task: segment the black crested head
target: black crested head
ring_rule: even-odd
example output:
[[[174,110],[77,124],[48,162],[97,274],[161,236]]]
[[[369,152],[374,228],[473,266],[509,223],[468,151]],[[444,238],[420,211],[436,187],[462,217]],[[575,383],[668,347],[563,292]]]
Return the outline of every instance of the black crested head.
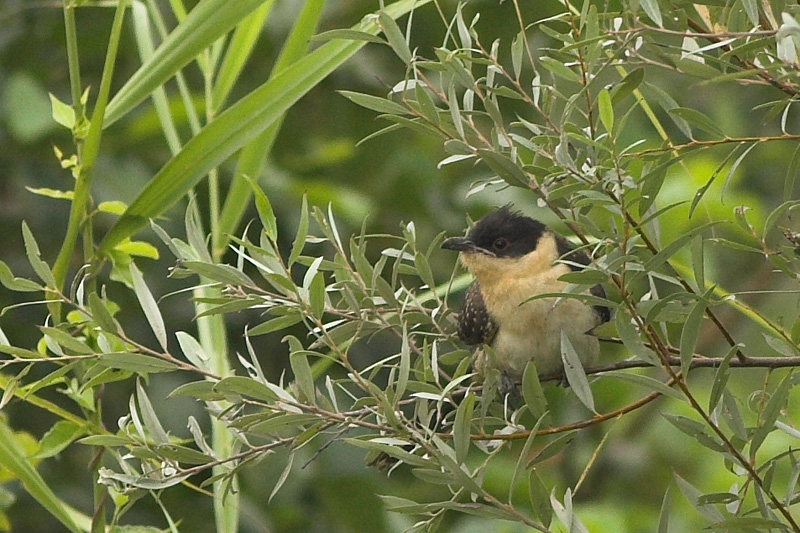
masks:
[[[510,205],[506,205],[486,215],[473,225],[466,238],[477,248],[502,258],[512,258],[524,256],[535,249],[541,236],[548,230],[544,224],[511,209]]]

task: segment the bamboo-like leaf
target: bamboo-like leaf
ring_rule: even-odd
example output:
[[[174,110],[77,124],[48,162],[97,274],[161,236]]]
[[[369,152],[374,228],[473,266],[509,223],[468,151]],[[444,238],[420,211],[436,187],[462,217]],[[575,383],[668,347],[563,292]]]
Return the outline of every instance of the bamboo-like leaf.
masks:
[[[212,101],[215,109],[221,109],[230,91],[239,77],[261,33],[264,23],[272,8],[275,0],[264,0],[262,4],[238,23],[227,47],[226,52],[216,76],[212,94]]]
[[[365,43],[350,41],[331,41],[300,59],[219,115],[187,143],[178,154],[167,162],[134,200],[101,241],[98,250],[100,254],[108,254],[114,246],[147,224],[150,219],[160,215],[180,199],[210,171],[282,117],[286,110],[335,69],[359,50]],[[148,73],[147,84],[141,78],[146,75],[135,75],[126,87],[136,81],[136,87],[122,90],[111,118],[120,116],[166,79]],[[190,18],[202,5],[205,11],[209,4],[218,8],[213,13],[224,13],[224,22],[231,23],[230,4],[235,3],[237,13],[243,10],[242,5],[259,4],[264,0],[205,0],[190,13]],[[430,0],[402,0],[387,6],[386,12],[393,17],[399,17],[411,9],[425,4]],[[368,17],[355,29],[375,33],[378,29],[373,20]],[[155,85],[149,82],[150,76],[159,80]],[[159,66],[158,73],[166,70]],[[160,56],[158,50],[153,59]],[[159,49],[165,48],[166,42]],[[206,33],[211,30],[203,28]]]
[[[165,325],[161,314],[155,299],[146,284],[141,273],[136,266],[134,262],[130,262],[129,270],[133,283],[135,293],[142,309],[155,336],[163,350],[167,351],[167,334]]]
[[[66,528],[75,533],[79,533],[81,529],[75,524],[65,504],[52,491],[47,483],[39,474],[21,449],[17,446],[17,438],[4,421],[0,419],[0,465],[12,473],[15,478],[21,481],[26,491],[55,518],[61,522]]]
[[[220,214],[219,231],[215,245],[217,250],[224,248],[230,234],[234,233],[249,203],[251,189],[243,177],[248,176],[257,181],[261,178],[265,163],[282,124],[284,115],[282,115],[242,149],[238,159],[233,179]],[[310,40],[319,22],[325,2],[324,0],[306,1],[290,33],[286,39],[283,47],[270,75],[271,78],[293,64],[307,53]]]
[[[158,87],[162,85],[184,66],[193,60],[222,36],[267,0],[201,0],[182,22],[174,29],[153,54],[128,80],[108,104],[105,119],[106,127],[122,117],[148,96]]]

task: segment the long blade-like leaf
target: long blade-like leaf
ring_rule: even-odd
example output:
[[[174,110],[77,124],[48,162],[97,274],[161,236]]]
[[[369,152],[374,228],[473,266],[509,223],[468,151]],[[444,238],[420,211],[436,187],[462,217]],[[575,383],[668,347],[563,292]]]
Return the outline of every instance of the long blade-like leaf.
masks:
[[[194,59],[203,51],[267,0],[201,0],[182,23],[164,40],[158,48],[131,77],[108,104],[104,125],[106,127],[126,114],[165,82],[175,75],[177,71]]]
[[[24,454],[15,444],[15,438],[10,428],[4,423],[0,422],[0,464],[22,482],[27,492],[67,528],[71,531],[77,532],[81,530],[73,521],[66,506],[52,491],[45,481],[31,464]]]
[[[112,227],[99,246],[99,253],[106,254],[118,243],[148,223],[148,220],[161,214],[180,199],[207,173],[253,139],[282,116],[285,111],[331,72],[358,51],[365,43],[361,41],[348,41],[334,40],[307,55],[236,103],[210,123],[185,145],[183,149],[163,167],[141,192],[118,221]],[[387,12],[395,18],[430,0],[402,0],[387,7]],[[373,18],[366,17],[355,29],[376,34],[379,29]]]

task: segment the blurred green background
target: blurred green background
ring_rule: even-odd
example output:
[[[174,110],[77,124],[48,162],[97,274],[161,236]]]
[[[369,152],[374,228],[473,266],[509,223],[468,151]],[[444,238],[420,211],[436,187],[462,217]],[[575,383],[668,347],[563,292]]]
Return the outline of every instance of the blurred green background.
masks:
[[[467,197],[471,182],[489,176],[486,168],[465,163],[436,167],[445,156],[440,139],[400,130],[359,145],[358,141],[383,126],[371,113],[337,94],[338,89],[382,95],[405,75],[404,65],[385,47],[369,46],[300,101],[287,116],[260,184],[269,194],[284,235],[292,235],[303,193],[317,206],[332,205],[343,235],[358,232],[364,222],[371,233],[399,234],[402,223],[415,222],[419,242],[428,242],[441,232],[461,233],[468,214],[475,219],[488,209],[508,202],[551,223],[554,217],[537,206],[534,194],[520,189],[492,189]],[[19,276],[31,275],[19,229],[23,219],[32,228],[47,261],[53,260],[64,233],[69,203],[31,194],[25,187],[69,190],[72,179],[53,156],[53,147],[72,150],[70,134],[52,121],[48,93],[70,100],[61,5],[56,1],[2,0],[0,12],[0,257]],[[658,413],[681,411],[671,400],[662,399],[618,421],[582,432],[566,453],[545,462],[539,473],[558,494],[574,483],[605,433],[609,435],[575,500],[582,518],[592,531],[652,532],[666,489],[675,474],[692,479],[707,491],[726,491],[734,479],[721,464],[709,463],[693,441],[673,429]],[[364,465],[364,452],[335,443],[306,466],[296,461],[288,482],[268,505],[267,499],[284,465],[280,451],[242,473],[242,532],[312,532],[399,531],[413,523],[409,518],[386,512],[377,494],[410,495],[421,500],[446,497],[443,487],[425,485],[401,467],[389,477]],[[782,201],[784,178],[795,143],[783,142],[756,147],[736,172],[724,197],[712,187],[691,221],[686,210],[673,211],[662,223],[664,243],[708,218],[733,220],[733,208],[745,204],[755,226]],[[111,127],[104,137],[93,190],[95,200],[131,200],[170,155],[149,102]],[[779,134],[778,118],[764,123],[764,111],[751,111],[755,104],[782,97],[773,87],[730,84],[691,87],[693,79],[653,68],[646,75],[683,105],[703,110],[730,135]],[[730,291],[795,289],[776,280],[764,258],[711,247],[707,275]],[[75,445],[39,468],[58,495],[85,512],[91,512],[91,481],[87,473],[89,448]],[[247,93],[267,77],[298,6],[293,2],[277,2],[243,77],[230,100]],[[84,82],[97,88],[113,9],[89,6],[76,11]],[[712,149],[687,159],[688,171],[674,167],[658,200],[661,205],[692,198],[725,156],[725,151]],[[181,486],[162,495],[183,531],[213,531],[211,498]],[[0,490],[0,506],[7,507],[15,531],[54,532],[60,527],[12,481]],[[477,27],[485,44],[499,38],[509,43],[518,30],[513,3],[472,0],[464,10],[482,15]],[[199,407],[183,399],[162,400],[179,383],[172,377],[153,377],[151,397],[170,432],[186,435],[186,416],[204,417]],[[46,315],[43,305],[21,306],[0,316],[0,326],[15,344],[32,346]],[[348,27],[379,6],[374,0],[330,0],[322,30]],[[416,14],[411,39],[423,56],[442,43],[445,27],[430,5]],[[12,426],[40,438],[54,421],[52,417],[17,400],[2,409]],[[743,295],[747,302],[790,325],[799,312],[796,294]],[[254,339],[265,370],[277,380],[287,363],[281,332]],[[124,305],[120,318],[131,334],[152,343],[151,334],[130,293],[111,284],[108,291]],[[189,282],[168,279],[169,253],[160,260],[142,264],[154,295],[170,295]],[[640,390],[604,380],[595,389],[596,402],[604,412],[636,399]],[[168,296],[159,301],[170,330],[192,329],[192,306],[182,297]],[[672,491],[673,531],[693,531],[702,523],[674,486]],[[105,421],[112,428],[125,409],[132,384],[107,387]],[[140,65],[130,26],[121,47],[116,76],[123,81]],[[547,392],[561,421],[582,416],[568,390],[550,387]],[[127,517],[129,523],[165,524],[156,505],[146,497]],[[762,383],[766,372],[756,370],[737,373],[731,385],[744,398]],[[559,2],[523,2],[525,21],[535,21],[562,11]],[[487,523],[469,517],[451,515],[446,528],[458,532],[486,531]],[[488,481],[502,495],[516,456],[508,452],[508,465],[496,464]],[[242,329],[254,316],[228,316],[233,350],[243,350]],[[435,277],[445,283],[452,271],[456,257],[443,251],[433,263]],[[760,342],[729,309],[719,309],[720,316],[738,336]],[[653,130],[643,117],[635,114],[627,126],[629,138],[653,138]],[[173,208],[161,224],[173,234],[182,234],[184,205]],[[708,337],[697,346],[705,353],[725,353],[717,338]],[[364,350],[364,359],[374,359],[382,350],[380,338]],[[16,303],[19,296],[0,289],[0,308]],[[491,531],[525,531],[514,524],[495,523]],[[200,88],[198,72],[190,65],[184,72]],[[534,46],[547,45],[545,35],[533,31]],[[138,237],[161,245],[148,229]],[[696,379],[711,381],[712,372],[698,372]],[[773,437],[767,444],[779,449],[785,442]],[[206,196],[201,184],[196,195],[202,205]],[[231,167],[222,168],[222,180],[230,179]],[[797,126],[796,113],[789,113],[788,124]],[[456,2],[442,2],[452,12]],[[257,217],[252,207],[246,221]]]

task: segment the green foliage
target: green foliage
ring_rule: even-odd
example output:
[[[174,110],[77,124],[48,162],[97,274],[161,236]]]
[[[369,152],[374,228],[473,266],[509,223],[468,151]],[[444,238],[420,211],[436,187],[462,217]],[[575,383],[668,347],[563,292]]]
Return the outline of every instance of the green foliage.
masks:
[[[236,531],[247,472],[264,466],[275,470],[274,483],[257,504],[273,506],[303,469],[341,446],[425,490],[382,490],[380,504],[408,531],[456,530],[465,523],[480,529],[495,519],[540,531],[587,531],[640,513],[588,506],[593,484],[624,484],[624,468],[606,451],[646,440],[664,454],[654,507],[643,530],[687,529],[800,531],[795,515],[800,467],[792,450],[797,439],[794,368],[800,363],[795,183],[800,151],[791,156],[774,200],[738,187],[747,165],[763,165],[766,148],[800,139],[792,128],[798,88],[798,26],[789,7],[745,1],[727,6],[684,5],[674,14],[656,0],[603,7],[566,2],[547,16],[533,16],[513,0],[513,36],[485,43],[479,19],[464,5],[398,0],[348,28],[327,31],[315,36],[325,1],[308,0],[298,12],[271,74],[237,99],[232,95],[275,2],[203,0],[187,13],[172,1],[176,26],[169,31],[155,2],[116,3],[98,95],[92,99],[80,80],[74,3],[64,3],[72,105],[52,96],[53,121],[70,130],[74,155],[55,149],[59,164],[74,180],[72,190],[30,187],[44,201],[72,202],[59,257],[50,266],[31,227],[23,222],[21,247],[35,280],[20,276],[0,261],[0,283],[11,292],[40,294],[49,311],[32,344],[14,343],[0,330],[2,406],[21,401],[53,418],[38,440],[0,420],[2,481],[20,480],[26,493],[70,531],[126,530],[130,511],[147,499],[157,506],[168,529],[178,531],[177,510],[165,496],[182,487],[212,493],[216,530]],[[391,234],[349,230],[331,204],[322,209],[304,195],[290,220],[278,202],[278,186],[263,179],[266,158],[289,109],[367,44],[395,54],[407,74],[382,96],[343,89],[339,94],[390,123],[366,138],[423,132],[444,149],[439,168],[476,169],[467,196],[508,194],[537,206],[550,224],[570,233],[593,260],[586,269],[566,275],[565,293],[532,297],[572,298],[614,309],[613,321],[597,329],[609,362],[587,369],[562,333],[563,375],[539,375],[532,361],[524,372],[518,401],[500,396],[501,377],[495,369],[479,375],[456,337],[449,297],[468,283],[462,275],[448,281],[437,255],[442,236],[410,220]],[[150,97],[171,154],[127,206],[120,200],[92,207],[93,180],[104,134]],[[70,508],[35,468],[41,462],[85,446],[92,449],[94,512],[82,513]],[[175,295],[190,301],[197,327],[175,323],[144,264],[159,254],[152,243],[129,239],[148,224],[173,256],[169,282],[183,284]],[[740,133],[700,96],[682,91],[690,83],[700,92],[758,86],[759,123]],[[112,95],[111,81],[125,17],[132,17],[142,64]],[[168,401],[188,400],[201,409],[185,417],[186,437],[173,433],[156,392],[161,378],[175,378]],[[104,389],[126,383],[128,400],[115,427],[103,422]],[[789,295],[789,311],[750,298],[757,268],[772,277],[763,293]],[[436,48],[416,45],[416,25],[442,15],[444,37]],[[188,195],[183,238],[155,222]],[[179,127],[164,85],[174,79],[188,128]],[[189,64],[203,74],[201,106],[183,73]],[[252,198],[259,223],[238,227]],[[117,299],[120,290],[137,306],[138,323]],[[83,267],[69,271],[80,235]],[[244,349],[233,358],[229,340],[243,335]],[[274,336],[282,343],[263,354],[259,343]],[[100,212],[117,217],[101,236]],[[703,470],[686,467],[687,456],[700,456]],[[608,297],[584,294],[601,282]],[[649,438],[647,425],[658,425],[663,439]],[[23,137],[48,131],[37,122]],[[576,475],[557,475],[558,460]],[[748,265],[732,277],[727,263]],[[687,504],[697,512],[689,519],[679,506]],[[232,176],[224,199],[222,174]],[[202,182],[208,200],[196,200]]]

